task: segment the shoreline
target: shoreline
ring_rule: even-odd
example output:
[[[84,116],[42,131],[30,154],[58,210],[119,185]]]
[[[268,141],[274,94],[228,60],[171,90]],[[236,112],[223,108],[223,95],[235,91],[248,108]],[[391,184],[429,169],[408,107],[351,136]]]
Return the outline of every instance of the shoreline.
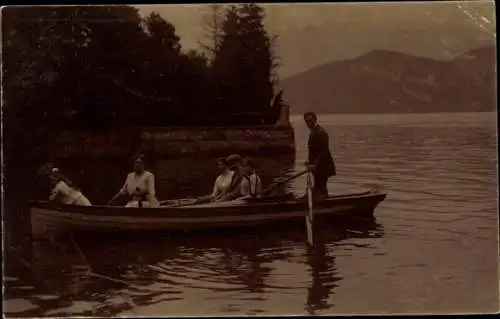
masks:
[[[231,153],[238,153],[244,155],[264,155],[293,154],[296,150],[294,129],[290,126],[247,126],[234,128],[216,127],[147,127],[131,130],[97,132],[70,130],[59,131],[49,142],[48,153],[55,158],[69,158],[81,156],[100,156],[111,157],[128,156],[138,151],[153,156],[164,156],[182,158],[196,156],[214,156]]]

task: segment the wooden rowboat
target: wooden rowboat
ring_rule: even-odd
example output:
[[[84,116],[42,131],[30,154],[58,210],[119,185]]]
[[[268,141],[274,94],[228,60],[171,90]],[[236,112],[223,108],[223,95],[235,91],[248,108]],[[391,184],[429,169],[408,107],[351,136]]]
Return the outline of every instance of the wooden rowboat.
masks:
[[[182,205],[177,207],[171,205],[154,208],[133,208],[102,206],[85,206],[63,205],[40,201],[30,201],[30,208],[32,235],[35,238],[80,232],[146,231],[161,230],[165,231],[194,230],[212,229],[254,226],[276,222],[297,221],[303,222],[304,217],[308,210],[307,200],[303,198],[292,197],[272,198],[259,200],[241,200],[219,203]],[[364,192],[333,196],[318,202],[314,203],[314,216],[315,220],[327,217],[338,217],[373,218],[375,207],[386,198],[386,194],[376,190],[370,190]]]

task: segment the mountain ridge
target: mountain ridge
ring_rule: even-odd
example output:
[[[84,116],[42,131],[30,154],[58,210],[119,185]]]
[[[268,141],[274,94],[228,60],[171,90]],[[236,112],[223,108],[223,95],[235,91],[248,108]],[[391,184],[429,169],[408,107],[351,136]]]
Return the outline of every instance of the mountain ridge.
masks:
[[[284,98],[291,106],[291,113],[299,113],[310,110],[320,113],[396,113],[463,112],[495,111],[496,107],[496,51],[494,46],[485,46],[456,55],[450,60],[439,60],[395,51],[374,49],[354,58],[326,63],[280,81],[284,91]]]

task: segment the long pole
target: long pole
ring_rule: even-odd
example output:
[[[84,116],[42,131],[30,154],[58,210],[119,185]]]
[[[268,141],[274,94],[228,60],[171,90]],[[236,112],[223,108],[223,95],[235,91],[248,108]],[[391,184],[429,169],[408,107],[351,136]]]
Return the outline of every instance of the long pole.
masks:
[[[276,188],[277,187],[282,185],[305,174],[309,171],[305,170],[286,178],[286,179],[276,183],[261,191],[259,194],[264,194]]]
[[[311,176],[311,171],[312,170],[308,169],[307,180],[307,193],[308,209],[308,213],[306,217],[307,239],[310,246],[313,247],[314,244],[313,239],[313,231],[312,227],[313,217],[313,203],[312,188],[311,183],[312,185]]]

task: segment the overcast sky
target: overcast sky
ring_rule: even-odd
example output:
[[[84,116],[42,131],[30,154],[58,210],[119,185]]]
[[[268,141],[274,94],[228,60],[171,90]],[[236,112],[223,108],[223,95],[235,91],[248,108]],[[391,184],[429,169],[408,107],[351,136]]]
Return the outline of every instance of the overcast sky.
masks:
[[[280,36],[277,50],[282,59],[283,65],[279,70],[282,77],[289,76],[329,61],[354,57],[372,49],[388,49],[439,58],[446,58],[467,49],[472,49],[483,43],[494,43],[495,32],[495,13],[493,1],[457,1],[449,2],[440,1],[416,3],[366,3],[263,4],[266,14],[265,25],[268,32]],[[174,24],[184,49],[199,49],[198,42],[204,38],[201,23],[204,15],[208,13],[208,5],[152,5],[138,7],[143,16],[155,10],[164,18]]]

